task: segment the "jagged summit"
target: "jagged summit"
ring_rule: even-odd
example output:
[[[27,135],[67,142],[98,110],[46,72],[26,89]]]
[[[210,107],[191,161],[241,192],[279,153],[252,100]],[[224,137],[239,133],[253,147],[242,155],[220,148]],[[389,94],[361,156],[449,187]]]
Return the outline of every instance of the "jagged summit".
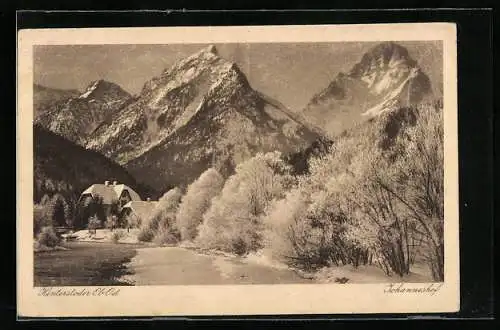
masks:
[[[185,58],[178,61],[171,67],[164,70],[161,76],[163,77],[166,76],[171,75],[172,72],[182,70],[189,70],[191,67],[196,66],[204,65],[206,66],[216,64],[221,61],[225,61],[220,57],[216,48],[214,45],[210,45]]]
[[[114,101],[119,98],[124,97],[130,97],[131,95],[120,87],[120,86],[112,82],[107,81],[103,79],[97,79],[99,80],[92,81],[87,87],[84,93],[83,93],[77,98],[82,99],[98,99],[102,100],[106,102],[110,101]]]
[[[147,182],[160,188],[169,183],[188,183],[211,165],[210,161],[215,158],[220,163],[235,164],[261,151],[280,150],[284,152],[291,152],[306,146],[317,136],[282,108],[264,97],[250,86],[247,78],[238,65],[219,56],[215,46],[210,45],[179,61],[145,84],[139,96],[111,121],[104,123],[90,135],[86,147],[100,152],[126,166],[131,172],[141,176]]]
[[[205,51],[213,54],[219,56],[218,51],[215,45],[209,45],[209,46],[203,49],[202,51]]]
[[[352,69],[349,73],[349,76],[362,79],[374,74],[377,71],[389,70],[394,68],[398,68],[400,69],[417,67],[418,65],[410,56],[407,49],[400,45],[394,42],[385,42],[377,45],[364,54],[362,58]]]
[[[84,145],[89,134],[107,118],[111,117],[131,100],[132,96],[116,84],[102,79],[91,82],[87,87],[84,93],[79,93],[69,98],[63,99],[53,104],[51,108],[36,118],[36,122],[45,128],[66,138],[81,145]]]
[[[162,107],[169,95],[173,96],[177,92],[179,88],[187,88],[187,86],[199,86],[208,93],[212,93],[223,86],[227,86],[233,84],[244,86],[250,88],[248,80],[236,63],[227,60],[219,56],[217,50],[214,45],[210,45],[185,58],[178,61],[171,67],[164,70],[161,75],[152,79],[144,84],[141,94],[143,98],[149,98],[148,105],[151,108]]]
[[[86,87],[84,94],[83,92],[78,98],[83,99],[87,98],[94,92],[98,89],[102,89],[104,84],[105,84],[105,81],[101,79],[93,81]]]
[[[364,117],[372,117],[399,107],[408,106],[418,103],[431,93],[430,80],[410,55],[407,49],[394,41],[379,43],[366,52],[347,74],[341,73],[324,89],[314,96],[303,112],[305,116],[310,118],[318,125],[335,135],[357,123]]]
[[[237,64],[233,62],[225,61],[220,68],[218,80],[216,82],[212,87],[212,88],[223,83],[227,85],[233,84],[237,84],[245,88],[251,88],[248,80],[246,76],[242,71]]]

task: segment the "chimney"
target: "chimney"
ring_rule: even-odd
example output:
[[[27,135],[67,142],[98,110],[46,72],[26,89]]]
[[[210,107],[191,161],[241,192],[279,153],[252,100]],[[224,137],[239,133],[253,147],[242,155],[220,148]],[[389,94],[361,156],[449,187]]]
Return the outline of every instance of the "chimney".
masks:
[[[107,180],[104,182],[105,186],[109,186],[109,181]]]
[[[113,181],[113,185],[115,186],[119,183],[117,181]]]

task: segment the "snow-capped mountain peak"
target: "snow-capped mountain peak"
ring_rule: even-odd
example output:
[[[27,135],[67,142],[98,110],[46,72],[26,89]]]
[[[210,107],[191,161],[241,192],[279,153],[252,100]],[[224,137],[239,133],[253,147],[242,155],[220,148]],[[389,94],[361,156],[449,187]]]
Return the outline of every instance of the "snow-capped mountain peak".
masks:
[[[123,98],[127,98],[131,96],[129,93],[124,90],[118,85],[112,82],[101,79],[93,81],[89,84],[84,93],[83,93],[77,98],[82,99],[97,99],[106,102],[114,102]]]
[[[410,55],[406,48],[392,41],[378,44],[363,55],[360,60],[347,74],[341,73],[323,90],[314,96],[311,101],[303,111],[304,116],[308,117],[319,126],[335,135],[355,124],[367,116],[372,117],[399,107],[415,104],[431,93],[430,80]]]
[[[84,93],[56,102],[51,108],[36,118],[36,122],[51,131],[65,137],[70,140],[79,144],[84,145],[89,134],[106,119],[112,116],[131,100],[132,96],[115,83],[100,79],[90,83]]]
[[[125,166],[133,173],[149,173],[147,181],[154,185],[178,182],[187,182],[209,166],[208,159],[216,158],[215,153],[230,163],[236,163],[251,156],[258,151],[273,150],[294,151],[308,144],[316,135],[282,109],[269,101],[251,87],[245,75],[236,64],[221,57],[214,45],[210,45],[187,57],[178,61],[158,76],[145,83],[140,95],[111,121],[103,124],[90,137],[86,147],[97,150]],[[226,153],[233,145],[239,152]]]
[[[80,99],[84,99],[88,98],[97,87],[99,83],[99,80],[93,82],[86,90],[85,92],[81,94],[78,98]]]
[[[368,52],[364,54],[360,62],[354,66],[349,75],[354,78],[359,79],[367,83],[367,87],[376,95],[380,95],[400,85],[403,80],[405,80],[409,73],[413,71],[417,67],[417,63],[410,57],[407,49],[393,42],[384,42],[374,47]]]

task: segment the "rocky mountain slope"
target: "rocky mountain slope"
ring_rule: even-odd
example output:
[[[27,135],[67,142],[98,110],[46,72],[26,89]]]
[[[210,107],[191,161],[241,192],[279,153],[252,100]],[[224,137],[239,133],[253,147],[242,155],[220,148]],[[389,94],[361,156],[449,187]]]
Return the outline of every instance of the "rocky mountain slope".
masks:
[[[292,112],[275,99],[253,89],[237,65],[220,57],[214,45],[207,47],[177,63],[146,83],[139,95],[133,97],[115,84],[101,80],[91,83],[83,94],[58,99],[37,117],[36,122],[47,129],[100,153],[122,165],[134,176],[159,190],[176,185],[188,184],[209,166],[214,166],[224,173],[229,173],[235,165],[259,152],[279,150],[286,154],[299,173],[307,170],[307,159],[332,143],[325,135],[334,137],[370,119],[419,103],[431,95],[430,81],[405,48],[393,42],[384,42],[369,50],[348,73],[341,73],[323,90],[314,96],[302,112]]]
[[[62,98],[54,102],[42,113],[36,118],[36,122],[47,129],[81,145],[85,145],[87,136],[90,134],[104,121],[115,116],[115,114],[132,100],[132,96],[116,84],[102,80],[98,80],[93,82],[89,85],[84,93],[66,99]]]
[[[34,116],[35,118],[39,115],[53,108],[57,103],[70,98],[80,95],[79,91],[74,89],[70,90],[65,90],[46,87],[38,84],[33,84],[33,100]]]
[[[317,133],[305,126],[289,111],[279,103],[254,90],[236,64],[227,61],[219,56],[214,46],[209,46],[175,64],[157,77],[146,83],[137,99],[117,113],[113,120],[104,123],[91,134],[86,146],[98,151],[122,164],[136,177],[159,189],[169,184],[188,184],[208,167],[214,165],[224,171],[259,151],[279,150],[285,153],[294,152],[305,148],[317,137]]]
[[[431,95],[431,84],[429,78],[419,67],[417,62],[412,59],[407,49],[393,42],[385,42],[379,44],[363,55],[360,61],[347,73],[339,73],[335,79],[323,90],[314,96],[302,112],[303,116],[307,117],[310,121],[319,126],[332,135],[336,135],[366,119],[403,107],[417,104]]]
[[[93,183],[103,183],[107,180],[120,182],[128,185],[137,191],[143,198],[155,194],[154,190],[138,183],[124,168],[96,152],[88,150],[38,125],[34,125],[34,198],[37,203],[45,194],[60,193],[67,198],[74,200],[79,197],[81,192]]]

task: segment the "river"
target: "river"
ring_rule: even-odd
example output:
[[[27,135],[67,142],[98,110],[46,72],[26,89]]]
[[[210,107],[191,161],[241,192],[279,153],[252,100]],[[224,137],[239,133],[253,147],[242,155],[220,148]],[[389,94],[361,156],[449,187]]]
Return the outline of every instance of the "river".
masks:
[[[285,268],[279,268],[241,258],[229,256],[200,254],[194,250],[176,247],[146,247],[139,245],[104,243],[94,243],[73,242],[64,244],[67,250],[35,253],[35,286],[104,285],[196,285],[219,284],[274,284],[297,283],[311,283],[311,280],[303,278],[293,271]]]

